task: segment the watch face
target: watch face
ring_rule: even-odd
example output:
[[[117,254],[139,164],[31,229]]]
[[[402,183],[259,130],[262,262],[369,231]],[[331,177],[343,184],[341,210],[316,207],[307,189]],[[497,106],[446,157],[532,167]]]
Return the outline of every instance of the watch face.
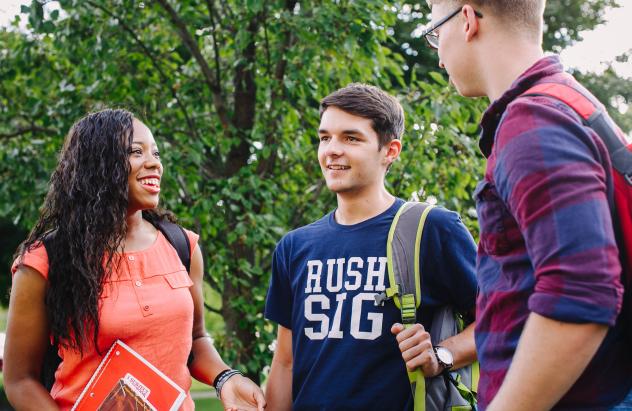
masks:
[[[436,350],[436,355],[440,362],[450,367],[453,363],[453,357],[451,352],[447,349],[443,347],[437,347]]]

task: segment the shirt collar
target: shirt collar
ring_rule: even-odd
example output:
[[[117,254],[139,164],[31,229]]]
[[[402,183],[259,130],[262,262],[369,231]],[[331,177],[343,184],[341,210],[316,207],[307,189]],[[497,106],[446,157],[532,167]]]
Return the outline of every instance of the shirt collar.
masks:
[[[494,141],[495,133],[503,113],[508,105],[516,98],[540,80],[546,77],[563,72],[563,67],[557,55],[544,57],[539,60],[516,79],[505,93],[491,104],[484,113],[481,122],[481,126],[482,130],[480,135],[479,148],[485,157],[489,157]]]

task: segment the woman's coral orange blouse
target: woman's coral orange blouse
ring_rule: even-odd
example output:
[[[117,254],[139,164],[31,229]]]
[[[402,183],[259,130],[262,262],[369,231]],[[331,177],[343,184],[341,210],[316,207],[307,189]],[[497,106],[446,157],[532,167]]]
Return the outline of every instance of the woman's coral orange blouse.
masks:
[[[153,246],[141,251],[122,253],[123,260],[117,272],[113,272],[111,280],[105,284],[101,300],[98,345],[101,356],[94,350],[84,353],[83,359],[77,351],[60,348],[59,352],[62,362],[56,372],[54,385],[50,393],[62,410],[69,410],[76,400],[112,344],[118,339],[130,346],[169,377],[188,394],[180,410],[193,410],[194,405],[190,395],[191,377],[186,364],[192,345],[193,303],[189,288],[193,283],[174,249],[159,230]],[[25,254],[21,263],[34,269],[47,278],[49,269],[47,252],[42,245]],[[200,236],[187,230],[192,255]],[[14,274],[19,265],[16,261],[11,269]]]

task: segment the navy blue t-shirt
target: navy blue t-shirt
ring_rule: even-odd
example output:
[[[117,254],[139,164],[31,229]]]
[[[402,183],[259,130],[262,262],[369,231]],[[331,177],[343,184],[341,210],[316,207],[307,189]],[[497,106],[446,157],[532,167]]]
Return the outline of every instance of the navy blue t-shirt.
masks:
[[[292,385],[293,409],[303,411],[320,410],[412,410],[412,396],[405,366],[395,338],[390,331],[391,325],[401,321],[401,313],[391,300],[383,306],[374,306],[374,296],[384,290],[388,284],[386,249],[387,236],[392,221],[403,200],[397,198],[393,205],[378,216],[354,225],[340,225],[335,220],[333,212],[313,223],[288,233],[278,243],[273,256],[271,279],[264,317],[292,330],[293,370]],[[442,208],[435,208],[428,214],[421,244],[422,297],[418,317],[425,326],[429,326],[424,319],[435,308],[450,304],[465,314],[474,311],[477,288],[475,273],[476,245],[457,214]]]

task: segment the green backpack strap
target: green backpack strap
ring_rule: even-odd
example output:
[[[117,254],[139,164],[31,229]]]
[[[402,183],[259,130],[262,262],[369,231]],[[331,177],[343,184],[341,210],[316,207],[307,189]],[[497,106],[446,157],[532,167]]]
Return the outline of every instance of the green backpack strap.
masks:
[[[390,228],[387,243],[387,261],[389,285],[384,294],[376,296],[376,304],[382,303],[387,299],[392,299],[401,312],[403,327],[408,328],[416,323],[416,312],[421,300],[420,267],[419,263],[420,253],[420,248],[424,225],[428,214],[433,206],[426,203],[407,202],[397,211]],[[426,405],[426,398],[425,379],[420,369],[408,373],[409,379],[414,400],[414,411],[425,411]]]

